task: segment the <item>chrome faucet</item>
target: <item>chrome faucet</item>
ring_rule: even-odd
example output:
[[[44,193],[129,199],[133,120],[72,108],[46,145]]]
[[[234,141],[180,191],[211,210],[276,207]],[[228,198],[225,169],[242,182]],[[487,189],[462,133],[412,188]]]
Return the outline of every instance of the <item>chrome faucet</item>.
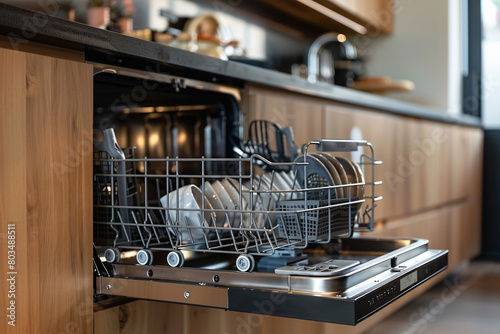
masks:
[[[308,82],[314,83],[320,81],[319,56],[321,51],[325,45],[331,42],[340,42],[345,47],[346,55],[352,59],[356,58],[356,50],[352,44],[348,41],[345,35],[333,32],[324,34],[318,37],[311,45],[308,52],[307,64],[308,72]],[[332,73],[334,73],[334,69],[333,67],[335,58],[333,59],[331,64],[332,68],[331,69]]]

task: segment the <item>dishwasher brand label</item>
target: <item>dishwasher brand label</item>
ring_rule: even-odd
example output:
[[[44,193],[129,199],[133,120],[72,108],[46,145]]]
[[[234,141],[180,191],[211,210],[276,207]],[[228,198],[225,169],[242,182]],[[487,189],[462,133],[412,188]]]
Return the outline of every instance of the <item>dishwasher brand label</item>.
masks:
[[[16,279],[17,274],[16,267],[16,227],[15,223],[9,223],[7,226],[7,265],[6,279],[8,283],[7,286],[7,299],[8,297],[7,310],[6,308],[7,314],[8,323],[11,327],[16,325]]]
[[[400,291],[403,291],[417,282],[418,278],[417,277],[417,272],[415,269],[415,271],[402,278],[400,281]]]

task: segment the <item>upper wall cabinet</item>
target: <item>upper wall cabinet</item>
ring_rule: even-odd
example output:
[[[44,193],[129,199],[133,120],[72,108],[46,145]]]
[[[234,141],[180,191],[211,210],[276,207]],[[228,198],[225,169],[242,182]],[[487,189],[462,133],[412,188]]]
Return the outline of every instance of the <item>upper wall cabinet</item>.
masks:
[[[283,0],[279,1],[271,0],[258,0],[265,3],[302,21],[326,31],[337,31],[347,33],[353,33],[372,35],[387,34],[392,32],[394,7],[393,6],[393,0]]]

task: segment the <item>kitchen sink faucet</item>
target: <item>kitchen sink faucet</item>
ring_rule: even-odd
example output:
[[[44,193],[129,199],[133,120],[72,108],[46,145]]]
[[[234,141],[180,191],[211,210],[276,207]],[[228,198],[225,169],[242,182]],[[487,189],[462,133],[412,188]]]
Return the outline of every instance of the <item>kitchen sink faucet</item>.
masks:
[[[320,54],[326,44],[333,42],[339,42],[345,49],[345,53],[349,58],[354,59],[356,56],[356,50],[353,45],[349,42],[344,34],[334,33],[336,32],[332,32],[321,35],[317,38],[311,45],[308,52],[307,64],[308,70],[308,82],[314,83],[321,80],[320,61]],[[331,59],[331,73],[332,79],[334,74],[334,63],[335,59]]]

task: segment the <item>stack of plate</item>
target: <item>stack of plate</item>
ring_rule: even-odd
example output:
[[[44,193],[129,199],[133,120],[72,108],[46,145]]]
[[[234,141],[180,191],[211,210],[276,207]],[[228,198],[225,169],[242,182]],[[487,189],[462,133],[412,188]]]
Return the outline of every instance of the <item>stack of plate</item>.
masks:
[[[297,174],[298,185],[303,188],[315,188],[333,186],[337,187],[312,191],[308,193],[308,198],[313,199],[337,199],[346,198],[350,199],[355,198],[364,198],[364,189],[365,181],[363,173],[359,165],[354,162],[341,157],[335,157],[327,153],[308,153],[310,154],[300,156],[295,159],[294,163],[307,163],[300,165],[294,165],[293,171]]]
[[[162,207],[169,209],[169,216],[174,226],[199,226],[200,228],[193,229],[179,228],[185,241],[193,238],[199,240],[210,230],[203,227],[220,227],[219,231],[225,232],[230,228],[256,228],[261,229],[267,226],[271,227],[275,220],[273,215],[267,212],[274,210],[274,206],[277,201],[291,198],[294,181],[290,173],[282,172],[274,172],[257,176],[251,181],[243,183],[238,179],[228,178],[211,182],[206,181],[201,187],[191,184],[169,194],[161,198]],[[202,197],[205,198],[204,210],[202,210]],[[182,209],[195,209],[201,211],[186,211]],[[189,189],[189,197],[185,192]]]

